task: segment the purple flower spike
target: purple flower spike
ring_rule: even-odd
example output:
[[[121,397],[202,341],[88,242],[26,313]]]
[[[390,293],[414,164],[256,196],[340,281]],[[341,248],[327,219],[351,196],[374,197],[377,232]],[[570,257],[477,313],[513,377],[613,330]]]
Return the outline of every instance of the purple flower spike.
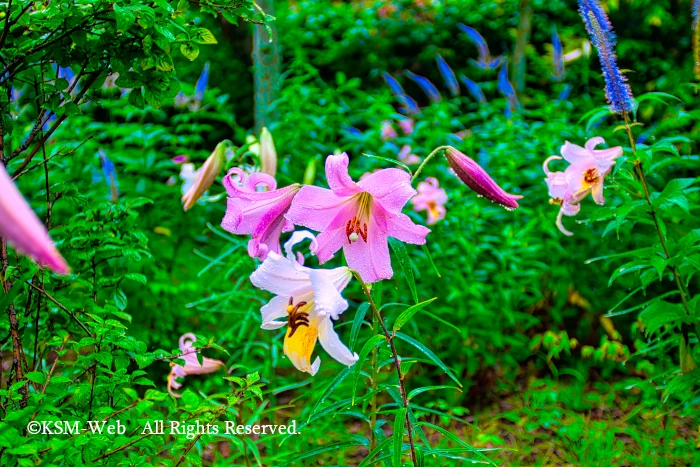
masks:
[[[463,75],[460,75],[459,79],[461,80],[463,84],[467,87],[467,89],[473,98],[477,101],[481,103],[486,103],[487,101],[485,96],[483,92],[480,88],[477,83]]]
[[[476,45],[479,55],[479,61],[472,60],[472,63],[479,68],[484,69],[495,69],[501,64],[502,58],[500,57],[491,57],[488,46],[484,38],[475,29],[460,23],[459,28],[467,35],[471,42]]]
[[[461,180],[465,184],[479,195],[503,206],[509,210],[513,210],[519,207],[517,201],[523,197],[519,195],[513,195],[506,192],[473,160],[453,147],[449,147],[445,153],[446,158],[450,166]]]
[[[448,89],[453,97],[460,95],[460,89],[459,84],[455,75],[453,71],[449,66],[445,60],[439,55],[437,55],[436,58],[438,68],[445,82],[445,84]]]
[[[404,73],[407,77],[416,83],[426,94],[433,102],[440,102],[441,98],[440,94],[436,87],[426,78],[415,74],[409,71],[405,70]]]
[[[388,72],[382,72],[382,76],[386,83],[389,87],[394,95],[404,95],[405,93],[403,89],[396,79],[394,79]]]
[[[561,81],[564,77],[564,72],[563,49],[561,41],[557,33],[556,27],[554,27],[552,37],[553,57],[554,73],[553,78],[554,76],[555,81]]]

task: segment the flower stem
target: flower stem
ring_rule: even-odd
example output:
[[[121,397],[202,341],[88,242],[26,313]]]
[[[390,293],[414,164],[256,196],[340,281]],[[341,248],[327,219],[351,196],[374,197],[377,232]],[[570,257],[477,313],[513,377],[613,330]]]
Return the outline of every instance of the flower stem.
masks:
[[[649,207],[649,212],[654,224],[666,259],[670,260],[671,256],[668,250],[664,236],[659,224],[655,209],[650,198],[650,192],[643,169],[641,161],[637,158],[634,162],[635,169],[638,177],[642,185],[645,199]],[[686,292],[676,266],[668,266],[671,270],[681,297],[683,306],[687,314],[691,317],[694,317],[689,308]],[[633,153],[637,155],[636,144],[629,121],[628,113],[624,111],[623,116],[626,129]],[[700,342],[700,328],[695,321],[695,334]],[[688,326],[684,324],[681,328],[687,339],[688,330]]]
[[[357,271],[351,271],[360,284],[373,312],[376,320],[380,325],[387,341],[389,343],[396,370],[398,376],[399,390],[402,400],[402,404],[406,411],[406,424],[412,460],[414,467],[418,466],[414,440],[413,435],[413,428],[410,419],[410,415],[409,402],[407,397],[404,382],[404,376],[400,367],[400,359],[397,353],[393,340],[394,335],[388,331],[382,319],[380,312],[375,303],[372,297],[369,289]],[[426,158],[426,162],[434,153],[442,148],[438,148]]]
[[[426,165],[438,152],[447,150],[452,146],[440,146],[432,151],[424,160],[416,171],[412,176],[411,181],[413,183]]]

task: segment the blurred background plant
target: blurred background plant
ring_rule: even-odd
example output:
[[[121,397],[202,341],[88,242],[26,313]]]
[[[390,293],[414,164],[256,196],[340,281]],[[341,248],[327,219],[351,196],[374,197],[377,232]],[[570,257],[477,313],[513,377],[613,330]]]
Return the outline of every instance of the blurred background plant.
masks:
[[[674,257],[669,261],[658,255],[659,238],[635,185],[629,139],[620,121],[605,108],[604,80],[575,2],[460,0],[446,3],[428,0],[275,2],[276,21],[262,15],[252,2],[124,1],[112,2],[7,2],[0,4],[3,162],[46,225],[73,272],[59,277],[9,250],[1,271],[7,294],[3,296],[0,458],[5,465],[105,463],[241,465],[391,465],[394,445],[387,442],[371,459],[369,439],[391,438],[397,402],[395,391],[373,396],[370,386],[354,390],[354,377],[337,382],[343,366],[328,359],[314,378],[296,371],[282,353],[282,339],[260,329],[259,307],[268,300],[247,280],[257,263],[245,254],[247,238],[232,236],[219,227],[226,205],[219,182],[186,214],[180,201],[187,162],[199,168],[221,140],[229,139],[236,146],[226,164],[260,170],[262,126],[274,136],[279,186],[297,182],[325,184],[323,165],[326,155],[348,151],[353,178],[391,164],[369,155],[400,160],[412,169],[436,147],[451,144],[480,163],[506,191],[526,196],[513,213],[474,195],[436,158],[418,178],[435,177],[448,196],[445,217],[434,224],[425,249],[407,244],[410,265],[404,270],[395,257],[395,276],[373,292],[390,324],[414,299],[406,278],[414,275],[419,301],[438,297],[402,327],[420,346],[397,340],[414,414],[426,439],[426,464],[451,466],[479,462],[514,465],[671,465],[698,462],[697,372],[688,362],[697,360],[698,249],[697,120],[690,2],[610,0],[602,3],[616,29],[618,61],[637,99],[635,141]],[[606,207],[586,200],[577,219],[567,218],[573,237],[564,237],[555,226],[557,207],[549,204],[541,163],[567,141],[580,145],[594,135],[626,150],[606,184]],[[298,421],[301,436],[203,436],[197,439],[129,433],[115,439],[88,433],[74,438],[26,435],[29,420],[195,420],[205,420],[213,413],[246,423]],[[193,331],[207,356],[224,361],[228,371],[186,378],[178,401],[166,394],[169,364],[177,361],[179,336]],[[344,293],[351,306],[337,332],[358,354],[374,333],[362,291],[355,283]],[[369,357],[380,365],[365,365],[362,376],[381,385],[393,384],[388,351],[382,346]],[[670,266],[679,269],[692,303],[691,333],[684,333]],[[276,36],[276,50],[281,80],[275,83],[275,62],[251,57]],[[263,115],[254,111],[262,86],[272,107]],[[460,390],[426,388],[456,385],[434,359],[442,362],[463,386]],[[13,362],[13,330],[21,337],[21,361]],[[425,224],[428,213],[406,211],[414,221]]]

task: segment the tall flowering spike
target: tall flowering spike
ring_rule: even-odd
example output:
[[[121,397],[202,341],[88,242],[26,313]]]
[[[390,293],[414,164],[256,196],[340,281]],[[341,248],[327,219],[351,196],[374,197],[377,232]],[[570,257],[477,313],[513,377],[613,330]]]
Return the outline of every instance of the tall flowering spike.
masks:
[[[398,96],[401,95],[406,95],[402,87],[396,79],[392,77],[388,72],[382,72],[382,76],[384,80],[391,90],[393,94]]]
[[[100,148],[99,152],[102,164],[102,167],[106,183],[110,189],[110,201],[114,203],[117,202],[119,195],[118,187],[116,170],[113,162],[109,159],[104,151]]]
[[[0,163],[0,236],[4,238],[20,253],[27,255],[40,264],[48,267],[60,274],[66,274],[70,271],[65,261],[53,244],[44,225],[36,215],[12,181],[3,164]]]
[[[183,195],[182,199],[185,211],[189,210],[211,186],[219,174],[226,160],[226,150],[228,146],[232,144],[229,140],[224,140],[217,145],[215,149],[199,170],[197,170],[197,177],[187,192]]]
[[[415,74],[407,70],[404,70],[404,74],[418,85],[433,102],[441,102],[441,96],[439,92],[435,86],[426,78]]]
[[[463,75],[460,75],[459,79],[461,80],[463,84],[467,87],[467,89],[473,98],[478,102],[483,103],[487,102],[486,98],[483,92],[477,83]]]
[[[300,188],[300,184],[294,184],[278,190],[275,178],[265,173],[253,173],[247,176],[241,168],[232,168],[224,179],[224,183],[228,196],[226,213],[221,224],[222,228],[232,233],[242,235],[250,234],[251,238],[248,244],[248,252],[250,256],[264,260],[270,251],[280,254],[279,238],[282,232],[288,232],[294,230],[294,225],[283,217],[288,210],[293,199]],[[258,191],[258,187],[266,187],[268,191]]]
[[[423,244],[430,229],[414,224],[401,210],[416,193],[410,182],[410,176],[406,171],[394,168],[378,170],[355,183],[348,173],[349,157],[344,154],[328,156],[325,166],[329,189],[312,186],[303,186],[292,203],[286,218],[295,223],[320,232],[316,254],[321,263],[328,261],[342,247],[348,266],[357,271],[365,282],[369,283],[392,277],[393,273],[389,254],[388,237],[393,237],[406,243]]]
[[[206,62],[198,80],[195,87],[195,93],[190,106],[193,111],[199,110],[201,107],[201,102],[202,102],[207,88],[209,76],[210,63]]]
[[[563,49],[561,41],[557,33],[556,27],[553,28],[552,38],[553,60],[554,72],[553,76],[556,81],[561,81],[564,77],[564,70]]]
[[[507,98],[509,102],[513,105],[517,102],[517,98],[515,90],[508,78],[507,62],[504,62],[499,72],[498,79],[498,90]]]
[[[357,354],[350,351],[340,340],[333,327],[333,320],[338,320],[343,312],[348,308],[348,302],[340,295],[351,279],[352,273],[346,266],[333,269],[313,269],[303,266],[303,256],[297,253],[299,260],[292,250],[294,245],[305,239],[312,239],[312,252],[316,245],[315,237],[311,233],[304,231],[296,231],[285,245],[286,257],[271,251],[259,268],[250,276],[251,283],[257,287],[275,294],[274,298],[261,308],[262,318],[262,329],[271,330],[287,326],[284,344],[284,353],[299,371],[316,374],[320,365],[320,357],[311,362],[312,355],[317,341],[332,358],[345,365],[352,366],[359,358]],[[278,321],[284,317],[287,321]]]
[[[420,112],[420,108],[413,98],[407,95],[403,94],[396,97],[401,103],[403,107],[401,108],[402,113],[410,115],[416,114]]]
[[[615,52],[616,38],[609,20],[598,0],[579,0],[579,11],[584,21],[588,33],[595,47],[597,48],[605,82],[605,91],[611,112],[620,114],[633,110],[633,96],[626,78],[621,72],[617,64]]]
[[[600,137],[593,137],[586,142],[585,147],[581,147],[567,142],[561,147],[561,156],[551,156],[543,163],[543,170],[546,176],[545,181],[548,187],[551,203],[562,206],[557,218],[557,226],[567,237],[574,234],[565,229],[562,222],[563,216],[575,216],[580,210],[580,202],[590,194],[598,205],[603,205],[605,201],[603,194],[605,177],[611,172],[617,158],[621,156],[623,152],[621,146],[600,150],[594,148],[600,144],[604,143],[604,139]],[[570,164],[564,172],[553,172],[549,170],[549,163],[554,160],[561,160],[562,156]]]
[[[449,66],[445,60],[438,54],[436,58],[438,69],[443,77],[446,86],[450,92],[453,97],[459,96],[460,92],[460,87],[454,72]]]
[[[445,218],[446,212],[445,204],[448,199],[447,195],[444,189],[440,188],[438,180],[433,177],[429,177],[419,183],[417,188],[418,194],[410,200],[416,212],[427,211],[427,224],[432,225]]]
[[[693,0],[692,4],[693,28],[693,47],[694,65],[694,69],[695,75],[697,80],[700,80],[700,0]]]
[[[453,147],[449,147],[445,153],[446,158],[449,164],[461,181],[478,194],[488,199],[505,207],[506,209],[511,210],[518,208],[517,200],[523,198],[523,196],[510,194],[506,192],[473,160]]]
[[[179,338],[179,347],[182,353],[176,357],[179,359],[184,360],[185,364],[181,365],[176,363],[171,363],[171,370],[168,379],[168,392],[174,397],[178,398],[182,396],[173,391],[182,387],[182,382],[178,382],[177,378],[183,378],[189,375],[195,375],[206,374],[214,372],[225,367],[225,364],[221,361],[205,357],[202,358],[201,365],[197,357],[198,349],[191,346],[196,340],[196,336],[191,333],[186,333]]]
[[[476,67],[484,69],[494,69],[501,64],[502,58],[500,57],[491,57],[488,46],[484,38],[480,34],[480,33],[473,28],[460,23],[458,26],[462,32],[466,34],[470,41],[476,45],[479,55],[479,61],[472,61]]]
[[[264,126],[261,131],[260,140],[260,155],[261,171],[274,177],[276,173],[277,165],[277,155],[273,138],[269,130]]]

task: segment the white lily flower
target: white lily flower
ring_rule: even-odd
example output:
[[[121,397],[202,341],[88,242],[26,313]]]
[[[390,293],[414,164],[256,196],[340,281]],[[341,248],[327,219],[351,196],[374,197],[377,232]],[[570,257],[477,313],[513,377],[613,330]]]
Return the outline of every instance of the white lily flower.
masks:
[[[270,251],[264,262],[250,277],[251,282],[257,287],[277,295],[261,308],[263,329],[276,329],[287,326],[284,344],[284,352],[298,370],[315,375],[320,365],[319,356],[311,364],[311,358],[317,339],[330,356],[341,363],[351,366],[359,359],[358,355],[350,351],[340,340],[333,328],[333,323],[349,306],[340,293],[348,284],[352,276],[350,269],[346,267],[331,269],[313,269],[303,266],[303,256],[295,257],[292,250],[293,246],[305,239],[311,239],[311,251],[315,251],[316,241],[314,235],[307,231],[296,231],[284,246],[286,257]],[[278,320],[287,317],[286,321]]]

